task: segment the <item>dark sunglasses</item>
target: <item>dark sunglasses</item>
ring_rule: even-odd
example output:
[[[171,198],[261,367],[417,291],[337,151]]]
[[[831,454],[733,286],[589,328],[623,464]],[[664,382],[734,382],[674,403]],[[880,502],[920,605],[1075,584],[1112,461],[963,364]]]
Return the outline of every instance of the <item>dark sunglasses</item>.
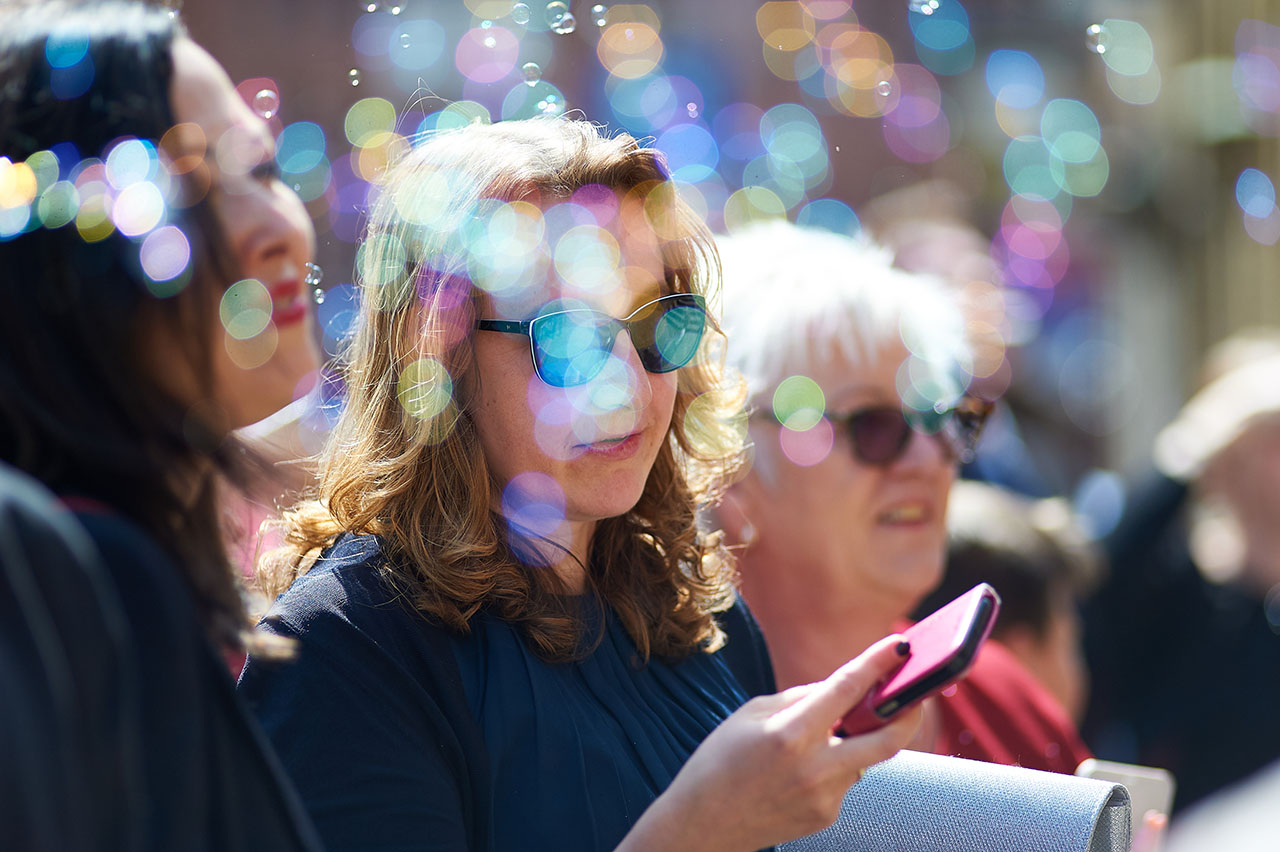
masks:
[[[973,459],[975,446],[995,403],[972,396],[965,396],[953,407],[940,411],[930,410],[922,412],[890,406],[864,408],[843,416],[827,415],[829,420],[846,428],[856,458],[864,464],[886,466],[896,461],[905,451],[914,432],[935,436],[960,463],[967,463]]]
[[[535,372],[544,383],[556,387],[571,387],[589,382],[601,372],[608,360],[619,332],[626,330],[646,370],[653,373],[671,372],[687,364],[695,355],[706,327],[706,310],[703,296],[677,292],[641,306],[622,320],[597,311],[582,309],[555,311],[524,321],[482,319],[477,322],[477,330],[526,335],[530,340]]]

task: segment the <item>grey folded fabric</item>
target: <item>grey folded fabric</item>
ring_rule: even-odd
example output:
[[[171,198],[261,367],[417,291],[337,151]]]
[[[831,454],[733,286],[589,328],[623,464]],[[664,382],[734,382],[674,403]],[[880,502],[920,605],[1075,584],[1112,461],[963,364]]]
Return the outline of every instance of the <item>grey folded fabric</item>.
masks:
[[[870,768],[863,779],[847,793],[837,822],[826,831],[778,846],[779,852],[1127,852],[1130,847],[1130,802],[1125,787],[1111,782],[903,750],[896,757]]]

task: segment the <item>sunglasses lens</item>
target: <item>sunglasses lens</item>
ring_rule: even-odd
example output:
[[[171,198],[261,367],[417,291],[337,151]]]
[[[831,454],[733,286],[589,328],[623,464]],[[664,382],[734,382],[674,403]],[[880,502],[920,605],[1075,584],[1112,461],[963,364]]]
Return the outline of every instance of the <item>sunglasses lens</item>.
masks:
[[[939,412],[932,410],[922,412],[912,411],[907,414],[908,422],[916,431],[938,437],[958,461],[966,463],[972,460],[976,443],[991,407],[991,403],[967,396],[954,407]]]
[[[692,294],[678,294],[656,300],[642,307],[624,323],[598,312],[586,310],[561,311],[536,318],[531,324],[530,333],[538,375],[548,384],[559,387],[571,387],[589,382],[599,374],[610,357],[619,331],[626,328],[646,370],[656,373],[669,372],[687,364],[695,354],[705,329],[706,317],[704,304],[700,297]]]
[[[986,421],[994,406],[991,402],[975,397],[967,397],[954,409],[952,430],[954,431],[958,458],[963,462],[972,461],[978,440]]]
[[[886,407],[865,409],[849,416],[847,422],[855,456],[864,464],[889,465],[900,457],[910,442],[913,432],[934,437],[949,451],[953,458],[963,463],[972,460],[974,447],[983,425],[992,408],[992,403],[975,398],[966,397],[953,409],[922,411]]]
[[[849,419],[849,428],[855,454],[859,460],[867,464],[887,464],[897,457],[909,441],[911,428],[898,408],[869,409],[854,415]]]
[[[904,415],[906,420],[913,429],[924,434],[935,435],[945,432],[949,434],[953,423],[953,412],[949,409],[939,412],[933,409],[922,411],[908,409]]]
[[[705,330],[706,315],[702,300],[691,294],[677,294],[657,300],[641,309],[631,320],[630,328],[634,343],[646,370],[656,373],[670,372],[687,364],[695,355]]]
[[[599,374],[607,361],[617,332],[617,322],[592,311],[577,310],[554,313],[535,319],[530,327],[535,363],[539,377],[548,384],[558,387],[569,387],[584,384]]]

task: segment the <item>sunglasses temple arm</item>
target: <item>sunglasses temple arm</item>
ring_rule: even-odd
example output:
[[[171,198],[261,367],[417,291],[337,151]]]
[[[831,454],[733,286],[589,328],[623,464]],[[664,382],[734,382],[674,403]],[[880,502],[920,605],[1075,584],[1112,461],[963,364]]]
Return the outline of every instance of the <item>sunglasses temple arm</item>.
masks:
[[[486,330],[530,336],[531,321],[513,321],[486,319],[479,319],[476,325],[477,330]]]

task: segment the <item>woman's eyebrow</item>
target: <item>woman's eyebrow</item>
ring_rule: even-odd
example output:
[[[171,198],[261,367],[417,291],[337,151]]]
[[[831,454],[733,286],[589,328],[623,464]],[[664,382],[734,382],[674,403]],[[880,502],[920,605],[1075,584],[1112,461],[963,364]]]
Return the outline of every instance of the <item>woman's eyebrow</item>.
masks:
[[[860,407],[887,405],[894,406],[899,404],[897,397],[888,395],[881,389],[876,386],[858,383],[841,387],[827,395],[828,403],[827,409],[837,414],[848,413]]]
[[[637,292],[634,298],[626,304],[627,310],[623,316],[629,316],[642,307],[667,294],[665,282],[655,280]]]

